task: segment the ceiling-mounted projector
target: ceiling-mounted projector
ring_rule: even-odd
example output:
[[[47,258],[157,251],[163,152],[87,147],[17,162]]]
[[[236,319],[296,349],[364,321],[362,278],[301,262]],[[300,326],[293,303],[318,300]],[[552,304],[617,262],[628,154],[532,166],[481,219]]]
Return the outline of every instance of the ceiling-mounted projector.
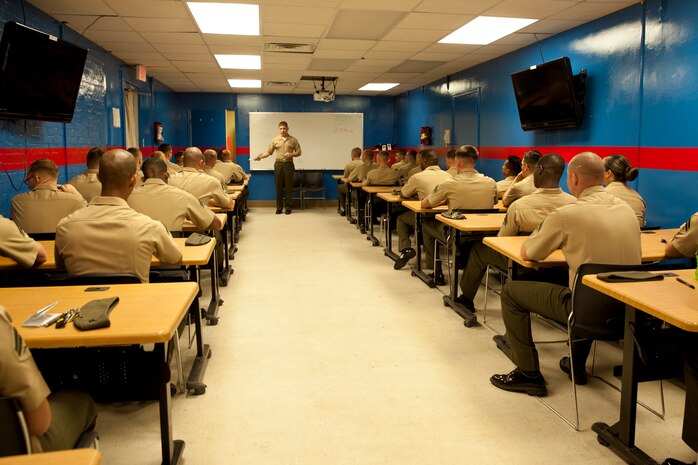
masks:
[[[335,94],[333,91],[325,89],[316,90],[316,91],[313,95],[314,101],[321,102],[331,102],[335,100]]]

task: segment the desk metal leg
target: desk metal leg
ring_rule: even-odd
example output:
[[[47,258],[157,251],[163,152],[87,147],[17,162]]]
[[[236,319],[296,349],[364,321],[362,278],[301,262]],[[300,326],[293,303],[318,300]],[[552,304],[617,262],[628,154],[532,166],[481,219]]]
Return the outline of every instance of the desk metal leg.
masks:
[[[629,463],[635,465],[657,465],[656,461],[634,445],[635,437],[638,379],[636,368],[639,364],[639,357],[629,327],[630,323],[635,324],[637,320],[637,310],[626,305],[625,320],[623,358],[623,368],[621,392],[621,405],[619,421],[611,426],[601,422],[594,423],[591,429],[598,434],[598,440],[601,444],[609,446],[619,456]]]
[[[206,320],[209,325],[216,325],[218,322],[218,317],[217,315],[219,307],[223,302],[219,297],[219,287],[218,272],[217,257],[214,249],[214,251],[209,262],[209,267],[211,271],[211,299],[209,303],[209,306],[206,312]]]
[[[356,220],[352,217],[351,209],[352,199],[352,188],[350,183],[346,183],[347,188],[346,203],[345,207],[346,217],[348,221],[352,224],[356,224]]]
[[[370,240],[373,246],[380,246],[380,241],[375,237],[374,233],[373,210],[373,205],[375,201],[375,193],[371,193],[367,195],[366,212],[366,217],[370,224],[370,227],[366,229],[368,230],[367,240]]]
[[[220,285],[224,287],[228,284],[229,277],[231,273],[231,269],[229,261],[230,259],[230,253],[234,248],[234,239],[235,217],[232,211],[226,211],[227,219],[227,225],[226,230],[223,235],[224,257],[222,269],[220,271]]]
[[[392,251],[392,237],[391,224],[392,206],[392,202],[387,202],[387,211],[386,215],[387,219],[386,232],[386,246],[384,249],[384,254],[392,260],[395,261],[399,258],[399,255]]]
[[[187,378],[186,387],[187,391],[193,391],[194,394],[198,395],[205,394],[206,386],[202,381],[208,360],[211,356],[210,346],[203,343],[202,324],[201,314],[199,311],[196,299],[192,304],[189,312],[194,318],[197,349],[197,353]]]
[[[158,382],[160,423],[161,437],[162,465],[177,465],[182,457],[185,446],[184,440],[173,440],[171,416],[171,401],[169,369],[167,362],[167,351],[164,343],[155,344],[157,370],[162,374]]]
[[[422,263],[421,256],[423,239],[421,227],[422,218],[422,214],[415,212],[415,232],[417,237],[416,244],[416,252],[417,262],[416,267],[412,267],[412,275],[416,276],[431,288],[435,287],[435,283],[434,280],[422,271]]]
[[[477,318],[475,314],[464,306],[455,300],[458,294],[458,288],[459,284],[458,275],[458,269],[456,261],[457,253],[457,248],[460,243],[460,239],[461,235],[459,230],[449,227],[450,234],[446,242],[450,244],[451,254],[451,265],[452,269],[451,278],[451,285],[450,294],[443,297],[443,301],[444,305],[449,307],[464,319],[464,326],[471,327],[477,322]]]

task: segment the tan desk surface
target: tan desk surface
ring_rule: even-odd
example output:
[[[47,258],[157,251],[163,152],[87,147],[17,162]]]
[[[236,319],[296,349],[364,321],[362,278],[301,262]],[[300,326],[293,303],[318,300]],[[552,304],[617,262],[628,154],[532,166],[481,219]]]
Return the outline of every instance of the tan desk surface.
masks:
[[[458,220],[443,217],[442,215],[436,215],[435,218],[440,222],[464,232],[485,231],[500,231],[505,215],[504,213],[488,213],[480,214],[470,213],[463,215],[467,218]]]
[[[510,236],[508,237],[488,237],[483,239],[483,243],[522,266],[528,268],[532,268],[556,266],[562,266],[567,263],[560,249],[556,250],[544,260],[540,261],[529,261],[523,260],[520,256],[521,245],[525,242],[528,236]],[[662,239],[671,240],[678,230],[677,228],[659,230],[642,232],[641,236],[642,258],[643,262],[655,261],[664,259],[664,255],[665,243],[661,242]]]
[[[65,286],[10,288],[0,288],[0,301],[7,309],[12,317],[15,326],[30,348],[58,348],[156,343],[162,343],[170,340],[176,329],[198,292],[198,284],[194,282],[176,282],[170,283],[131,284],[110,285],[107,290],[96,292],[84,292],[89,286]],[[121,299],[110,315],[111,327],[81,332],[72,323],[61,329],[56,329],[54,325],[44,328],[23,328],[21,323],[38,309],[55,301],[59,303],[49,312],[54,313],[65,312],[72,308],[81,306],[91,300],[117,296]]]
[[[583,283],[588,286],[625,303],[643,312],[659,318],[681,329],[692,332],[698,332],[698,291],[678,282],[675,277],[666,277],[661,281],[625,283],[609,283],[599,280],[596,275],[588,275],[583,277]],[[695,278],[693,269],[671,270],[688,282],[698,287],[698,282]]]
[[[341,180],[345,177],[342,175],[332,175],[332,178],[336,180]]]
[[[188,219],[184,221],[182,229],[184,231],[197,231],[201,229],[197,227]],[[227,214],[219,213],[215,215],[219,220],[221,224],[220,230],[224,229],[227,219]]]
[[[392,203],[398,203],[402,202],[402,200],[399,195],[390,193],[391,192],[383,192],[377,194],[377,197],[387,202]]]
[[[504,206],[501,199],[493,206],[494,209],[498,209],[501,212],[505,212],[507,211],[507,207]]]
[[[71,450],[22,455],[20,456],[0,457],[0,465],[100,465],[102,462],[102,457],[100,452],[94,449],[75,449]]]
[[[228,193],[229,197],[233,199],[233,200],[237,200],[240,196],[243,193],[240,191],[236,191],[234,192]]]
[[[361,188],[363,183],[362,181],[351,181],[350,184],[352,188]]]
[[[448,210],[447,205],[441,205],[434,208],[428,208],[426,209],[421,207],[421,200],[406,200],[402,202],[402,205],[411,210],[417,213],[424,213],[443,212]]]
[[[389,193],[398,188],[400,187],[398,186],[363,186],[362,188],[363,192],[376,194],[381,193]]]
[[[186,238],[173,238],[177,245],[182,252],[183,258],[179,264],[184,266],[195,265],[203,265],[207,264],[215,246],[215,237],[209,243],[199,246],[185,246]],[[37,241],[43,245],[47,255],[47,260],[36,269],[44,269],[51,270],[56,269],[55,250],[55,241],[50,240],[46,241]],[[16,262],[10,258],[6,257],[0,257],[0,270],[5,270],[20,269]],[[160,266],[167,265],[162,263],[153,256],[151,262],[151,266]]]
[[[247,182],[246,180],[243,184],[239,185],[228,185],[227,188],[227,193],[239,192],[243,191],[245,186],[247,186]]]

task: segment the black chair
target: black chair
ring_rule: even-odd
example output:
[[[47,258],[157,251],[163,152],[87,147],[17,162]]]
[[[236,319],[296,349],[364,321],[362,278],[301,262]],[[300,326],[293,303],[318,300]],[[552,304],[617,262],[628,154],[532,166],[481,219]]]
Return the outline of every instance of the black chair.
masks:
[[[617,265],[588,263],[580,266],[575,277],[575,284],[572,296],[572,311],[567,320],[568,344],[571,349],[574,340],[589,339],[595,341],[617,341],[624,338],[625,307],[624,303],[607,295],[597,291],[583,284],[582,279],[585,275],[619,271],[648,271],[654,268],[654,264],[642,265]],[[538,398],[547,407],[576,430],[579,431],[579,411],[574,369],[575,364],[573,350],[569,354],[576,422],[572,422],[546,402]],[[619,388],[595,375],[592,369],[592,377],[599,379],[619,391]],[[643,406],[662,418],[664,413],[659,414],[640,402]],[[663,406],[663,389],[661,393]],[[633,343],[631,340],[623,343]]]
[[[302,198],[303,172],[299,170],[294,171],[293,189],[292,198],[300,200],[302,209]]]
[[[301,210],[303,210],[307,194],[319,194],[319,196],[311,198],[323,200],[322,201],[323,210],[325,207],[326,193],[326,189],[323,182],[323,175],[322,171],[306,171],[303,176],[303,180],[301,192]]]
[[[0,457],[30,454],[32,454],[31,439],[25,418],[19,403],[15,398],[9,397],[0,397],[0,425],[1,429],[0,450]],[[87,431],[81,435],[75,448],[96,448],[97,442],[99,438],[98,433],[94,431]]]
[[[119,274],[103,273],[94,273],[90,274],[87,274],[69,277],[61,283],[65,285],[84,285],[89,286],[111,284],[140,284],[141,280],[137,275],[128,273]]]
[[[0,456],[4,457],[14,455],[19,455],[31,453],[31,441],[26,422],[17,400],[10,397],[0,397],[0,423],[2,430],[2,438],[0,441]]]
[[[30,237],[36,241],[49,240],[55,240],[56,236],[55,230],[54,232],[40,233],[27,233],[29,237]]]

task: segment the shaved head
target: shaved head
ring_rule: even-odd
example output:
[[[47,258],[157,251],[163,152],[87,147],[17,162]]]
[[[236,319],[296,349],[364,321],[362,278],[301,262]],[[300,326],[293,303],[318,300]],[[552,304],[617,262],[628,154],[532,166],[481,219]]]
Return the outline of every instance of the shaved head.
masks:
[[[206,165],[212,167],[214,166],[217,160],[217,152],[212,149],[208,149],[203,152],[203,154]]]
[[[592,152],[584,152],[573,157],[568,166],[568,187],[570,191],[575,197],[579,197],[584,190],[593,186],[601,186],[603,183],[605,170],[603,160],[596,154]]]
[[[167,165],[163,160],[159,158],[155,158],[151,157],[144,161],[142,165],[142,169],[143,173],[145,179],[156,178],[163,179],[167,170]]]
[[[196,147],[188,147],[184,152],[184,157],[183,166],[191,168],[198,168],[199,163],[205,159],[200,149]]]
[[[122,149],[115,149],[107,151],[103,154],[100,160],[98,178],[102,185],[102,195],[119,196],[117,193],[128,191],[129,195],[135,183],[136,161],[130,153]]]

